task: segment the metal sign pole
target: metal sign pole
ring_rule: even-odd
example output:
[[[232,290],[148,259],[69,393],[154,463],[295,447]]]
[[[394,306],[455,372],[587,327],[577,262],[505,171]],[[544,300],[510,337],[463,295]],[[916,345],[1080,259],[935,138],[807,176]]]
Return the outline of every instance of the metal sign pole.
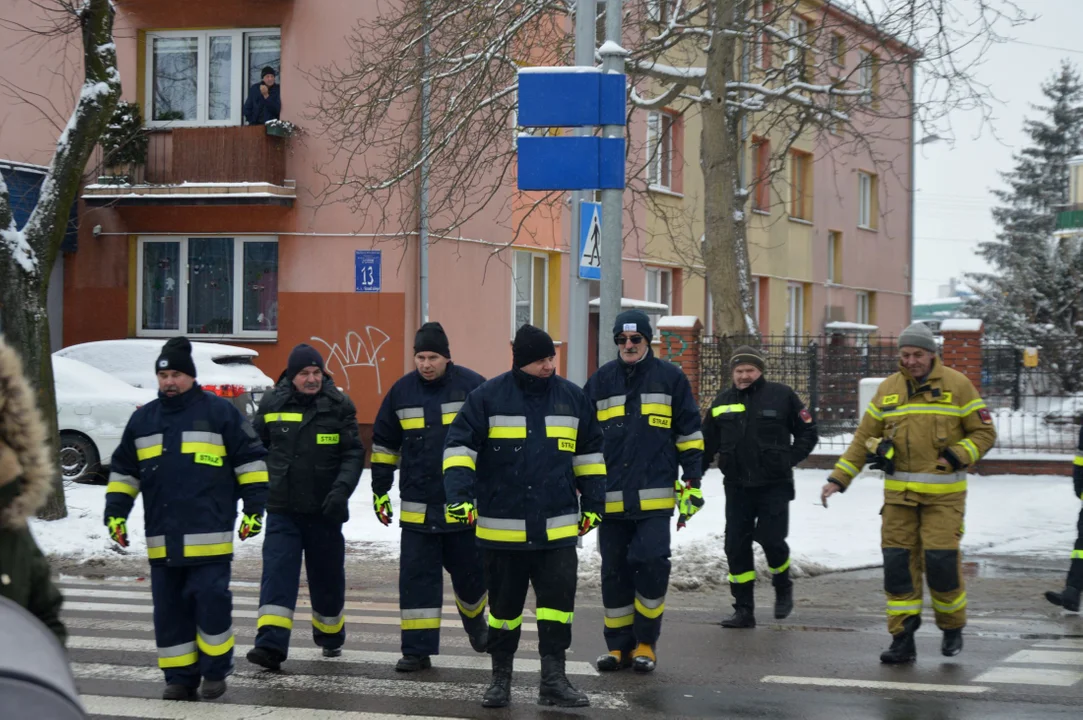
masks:
[[[621,308],[622,285],[623,189],[603,189],[602,194],[602,226],[600,243],[601,269],[598,363],[599,367],[616,356],[612,345],[602,340],[609,336]],[[606,11],[606,41],[620,46],[622,38],[622,0],[607,0]],[[602,51],[602,72],[624,74],[624,53],[612,47]],[[602,129],[604,138],[624,138],[624,125],[604,125]],[[622,164],[622,174],[626,171]]]

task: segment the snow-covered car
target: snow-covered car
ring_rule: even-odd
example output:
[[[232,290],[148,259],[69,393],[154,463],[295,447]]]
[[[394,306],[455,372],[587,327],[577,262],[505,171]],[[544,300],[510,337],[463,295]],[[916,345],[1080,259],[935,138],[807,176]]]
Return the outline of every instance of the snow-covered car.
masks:
[[[134,387],[111,375],[77,360],[53,355],[52,361],[57,404],[60,441],[59,460],[64,479],[82,482],[93,481],[108,464],[132,413],[139,407],[157,397],[157,392]]]
[[[253,364],[258,352],[242,347],[216,343],[192,342],[193,358],[200,384],[206,390],[228,399],[247,417],[253,417],[263,393],[274,385],[274,381]],[[160,339],[122,339],[89,342],[70,346],[57,351],[55,355],[76,359],[93,366],[133,386],[157,391],[158,387],[154,364],[166,340]]]

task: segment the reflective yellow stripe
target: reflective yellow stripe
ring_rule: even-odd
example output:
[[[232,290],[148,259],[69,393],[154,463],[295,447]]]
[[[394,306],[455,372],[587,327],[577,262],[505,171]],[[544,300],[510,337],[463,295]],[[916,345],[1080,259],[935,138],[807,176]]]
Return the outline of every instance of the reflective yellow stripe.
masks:
[[[379,463],[397,466],[399,465],[399,456],[389,454],[373,452],[370,459],[372,464]]]
[[[1074,550],[1072,554],[1072,559],[1083,559],[1083,550]]]
[[[593,463],[591,464],[587,464],[574,466],[573,469],[574,475],[577,477],[585,475],[602,475],[606,474],[606,467],[604,463]]]
[[[842,458],[840,458],[836,463],[835,467],[843,471],[852,478],[858,474],[859,470],[854,465]]]
[[[107,484],[106,493],[115,492],[119,492],[133,497],[137,497],[139,493],[139,489],[127,483],[123,482],[112,481]]]
[[[525,439],[527,436],[527,428],[524,426],[495,426],[489,428],[488,437],[492,439]]]
[[[667,498],[640,499],[640,509],[644,511],[651,510],[656,510],[671,509],[675,507],[676,503],[676,498],[672,496]]]
[[[181,446],[181,454],[188,454],[204,453],[220,457],[226,457],[226,449],[223,445],[201,442],[184,442]]]
[[[455,456],[446,457],[443,461],[442,468],[444,472],[453,467],[465,467],[476,471],[476,464],[473,458],[465,455],[457,455]]]
[[[622,405],[615,406],[602,410],[597,411],[596,415],[599,422],[603,422],[616,417],[621,417],[625,416],[625,407],[622,403]]]
[[[751,582],[755,580],[756,574],[754,570],[736,575],[728,574],[727,578],[730,583],[741,584]]]
[[[239,485],[244,485],[256,483],[264,483],[269,482],[269,475],[267,471],[256,471],[252,472],[244,473],[237,477]]]
[[[554,528],[548,528],[546,531],[547,539],[551,541],[570,537],[574,537],[578,535],[578,525],[568,525]]]
[[[943,603],[933,598],[932,603],[935,610],[942,613],[949,614],[957,612],[965,608],[967,604],[967,597],[964,591],[958,599],[950,603]]]
[[[641,407],[641,415],[657,415],[669,417],[672,417],[672,408],[671,406],[658,403],[644,403]]]
[[[575,440],[577,437],[577,429],[572,427],[562,426],[546,426],[546,436],[550,438],[561,438]]]
[[[979,398],[963,406],[959,409],[960,415],[964,417],[976,411],[987,407],[983,400]]]
[[[921,599],[917,600],[891,600],[887,601],[887,615],[920,615],[923,605]]]
[[[293,622],[291,618],[274,615],[263,615],[258,618],[257,623],[257,629],[268,625],[280,627],[291,630],[293,626]]]
[[[634,624],[634,614],[624,615],[626,616],[614,617],[605,617],[604,620],[605,626],[609,628],[617,628],[626,627]]]
[[[964,480],[956,483],[944,484],[899,481],[897,480],[885,480],[885,489],[902,492],[907,490],[915,492],[930,494],[946,494],[966,491],[968,481]]]
[[[872,416],[877,420],[882,420],[884,416],[874,404],[870,402],[866,410],[866,412]]]
[[[163,447],[160,443],[149,447],[137,449],[137,459],[141,461],[161,456],[163,451]]]
[[[179,667],[183,667],[196,664],[199,659],[198,651],[171,657],[158,657],[158,666],[163,669]]]
[[[488,621],[489,627],[496,629],[513,630],[521,626],[522,620],[522,615],[516,618],[509,620],[503,620],[496,618],[490,614]],[[541,608],[538,611],[540,617]]]
[[[607,501],[605,504],[605,513],[624,513],[624,504],[623,500],[620,501]]]
[[[426,514],[425,512],[410,512],[402,511],[400,514],[400,522],[407,523],[422,524],[425,522]]]
[[[654,619],[660,616],[664,611],[665,607],[665,603],[661,602],[657,607],[653,608],[647,606],[637,597],[634,601],[635,610],[640,614],[650,619]]]
[[[158,559],[165,558],[167,553],[164,545],[157,547],[148,547],[147,549],[148,559]]]
[[[564,624],[571,624],[573,620],[574,612],[566,612],[548,608],[538,607],[536,613],[537,621],[545,621],[556,622]]]
[[[447,425],[451,424],[454,420],[458,412],[448,412],[446,413],[442,413],[441,418],[443,425]]]
[[[223,641],[219,642],[211,642],[211,639],[205,639],[201,633],[197,635],[197,644],[200,650],[205,654],[215,656],[220,656],[225,654],[234,647],[235,642],[235,638],[232,631],[228,631],[229,637]]]
[[[525,543],[527,540],[527,534],[525,530],[513,530],[499,529],[483,527],[479,525],[476,529],[476,536],[478,539],[502,542]]]
[[[400,425],[403,430],[409,430],[424,429],[425,425],[425,420],[422,416],[418,418],[400,418]]]
[[[339,615],[334,623],[327,623],[315,616],[312,617],[312,623],[315,628],[326,634],[336,634],[343,630],[345,619],[345,615]]]
[[[203,545],[184,545],[184,557],[201,557],[230,554],[233,552],[233,542],[228,542]]]
[[[263,416],[266,423],[267,422],[302,422],[303,418],[303,413],[287,412],[282,412],[280,413],[268,413]]]
[[[717,417],[723,414],[745,412],[746,408],[744,404],[737,403],[739,404],[720,405],[712,408],[712,416]]]
[[[966,450],[970,458],[971,463],[977,462],[980,456],[978,448],[969,438],[965,438],[960,443]]]
[[[441,618],[427,618],[405,619],[401,619],[401,630],[407,631],[412,630],[440,629],[441,625]]]
[[[791,558],[787,558],[787,559],[782,565],[777,568],[768,568],[769,572],[773,574],[780,574],[785,571],[790,567],[791,563]]]
[[[1074,457],[1073,464],[1079,466],[1083,466],[1083,455],[1078,455],[1078,454]]]
[[[468,604],[463,601],[456,595],[455,598],[456,604],[461,614],[468,618],[473,618],[478,616],[483,611],[487,604],[488,595],[486,591],[479,600],[472,604]]]
[[[705,446],[704,440],[700,439],[682,442],[678,442],[677,445],[678,452],[682,452],[695,449],[704,450]]]

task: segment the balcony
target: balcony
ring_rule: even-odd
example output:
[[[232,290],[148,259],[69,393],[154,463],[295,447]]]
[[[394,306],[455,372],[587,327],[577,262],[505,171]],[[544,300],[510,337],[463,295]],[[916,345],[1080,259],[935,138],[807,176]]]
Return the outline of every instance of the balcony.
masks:
[[[292,206],[296,196],[296,188],[285,180],[287,138],[268,135],[264,126],[231,126],[190,128],[150,129],[146,166],[128,167],[122,174],[127,175],[127,181],[109,176],[110,171],[84,188],[83,200],[90,206],[203,205],[269,205]],[[101,152],[99,148],[89,167],[101,167]]]
[[[1059,236],[1083,234],[1083,205],[1071,205],[1064,210],[1057,213],[1056,222],[1056,234]]]

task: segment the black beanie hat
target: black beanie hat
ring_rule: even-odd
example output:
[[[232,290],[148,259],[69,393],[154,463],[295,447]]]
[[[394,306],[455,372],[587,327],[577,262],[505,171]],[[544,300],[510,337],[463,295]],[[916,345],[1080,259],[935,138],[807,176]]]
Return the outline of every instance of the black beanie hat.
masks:
[[[615,338],[623,333],[632,332],[637,332],[645,337],[648,343],[652,342],[653,334],[649,318],[643,311],[634,309],[624,311],[617,315],[613,329],[613,337]]]
[[[170,338],[163,346],[162,350],[155,363],[155,372],[166,370],[174,370],[196,378],[196,369],[192,357],[192,347],[190,342],[185,336]]]
[[[260,78],[269,74],[276,76],[277,74],[273,67],[269,66],[262,67]]]
[[[325,372],[324,360],[317,350],[308,344],[302,343],[294,347],[289,354],[287,363],[286,376],[288,380],[292,381],[299,372],[308,367],[313,366],[317,367],[323,372]]]
[[[422,325],[415,335],[414,346],[414,353],[427,352],[433,352],[450,359],[449,340],[440,322],[427,322]]]
[[[765,370],[765,361],[764,357],[760,351],[748,345],[743,345],[736,349],[730,361],[730,369],[733,370],[739,365],[747,364],[752,365],[760,370],[762,374]]]
[[[555,355],[555,347],[552,339],[546,332],[532,325],[525,324],[517,330],[513,345],[513,367],[520,368],[540,360],[551,357]]]

